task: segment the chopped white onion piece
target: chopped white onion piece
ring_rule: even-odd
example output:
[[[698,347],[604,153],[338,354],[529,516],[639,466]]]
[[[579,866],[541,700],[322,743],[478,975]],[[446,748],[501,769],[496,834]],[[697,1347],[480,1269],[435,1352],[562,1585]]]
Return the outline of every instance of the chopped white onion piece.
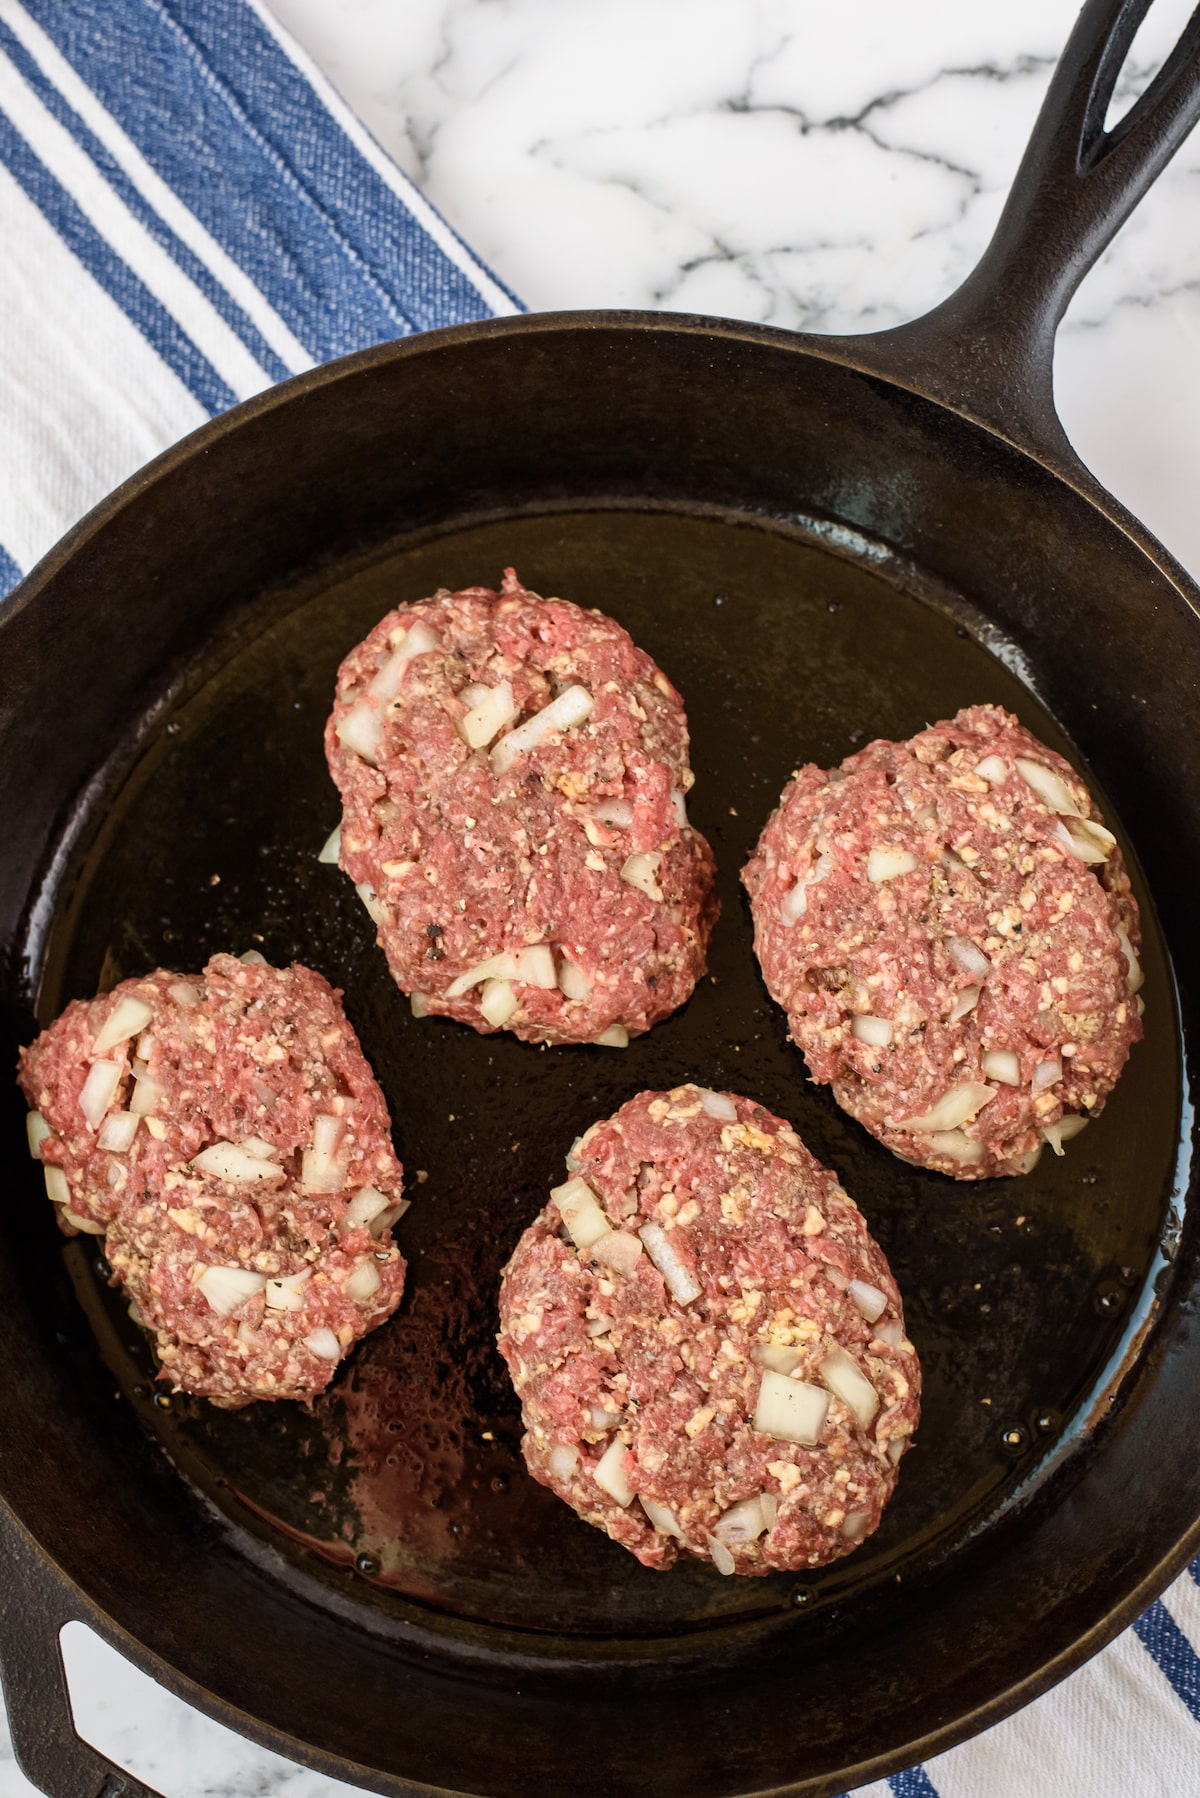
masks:
[[[317,1114],[313,1120],[313,1132],[312,1143],[318,1157],[329,1157],[335,1154],[345,1133],[346,1123],[344,1117],[332,1114]]]
[[[484,983],[480,999],[480,1009],[486,1021],[494,1027],[503,1028],[519,1008],[519,998],[511,982],[503,979],[491,978]]]
[[[836,1347],[820,1361],[819,1372],[823,1383],[851,1409],[859,1423],[864,1429],[868,1427],[879,1408],[879,1398],[874,1386],[864,1374],[852,1356],[844,1349]]]
[[[609,1221],[591,1188],[578,1176],[551,1191],[550,1199],[559,1211],[570,1236],[578,1249],[585,1251],[611,1230]]]
[[[982,1143],[969,1137],[960,1129],[955,1128],[931,1133],[927,1139],[929,1151],[964,1164],[971,1164],[983,1158],[984,1150]]]
[[[382,664],[369,684],[367,691],[372,698],[386,701],[394,698],[399,690],[407,663],[417,656],[439,648],[441,640],[427,625],[418,621],[410,626],[401,644]]]
[[[491,765],[495,775],[502,775],[518,757],[537,747],[552,733],[565,731],[584,723],[594,707],[592,696],[583,686],[574,685],[567,688],[544,708],[501,738],[491,751]]]
[[[730,1095],[706,1089],[698,1089],[703,1110],[708,1115],[724,1122],[736,1122],[738,1116],[735,1102]]]
[[[688,821],[685,796],[679,788],[672,788],[670,796],[674,816],[677,826],[681,831],[688,827]]]
[[[514,721],[519,709],[515,702],[511,682],[503,679],[496,687],[485,690],[485,696],[475,704],[458,723],[457,729],[471,750],[483,749],[504,729]]]
[[[226,1141],[218,1141],[193,1157],[190,1165],[194,1170],[217,1179],[238,1183],[277,1182],[285,1178],[280,1165],[249,1152],[241,1145]]]
[[[903,1329],[899,1320],[886,1320],[875,1330],[875,1337],[892,1347],[899,1347],[905,1339]]]
[[[982,986],[977,984],[961,989],[956,996],[947,1019],[947,1023],[954,1023],[959,1021],[973,1010],[977,1004],[982,991]]]
[[[623,1508],[628,1508],[635,1494],[626,1477],[624,1467],[626,1448],[620,1437],[616,1435],[593,1470],[593,1478],[598,1485]]]
[[[1116,845],[1116,838],[1112,832],[1095,820],[1080,818],[1072,818],[1067,826],[1067,830],[1076,846],[1076,852],[1085,860],[1107,861]]]
[[[201,995],[198,988],[189,982],[181,980],[172,983],[167,989],[168,996],[174,999],[176,1003],[186,1008],[193,1008],[200,1003]]]
[[[822,852],[815,863],[784,896],[780,903],[780,914],[783,922],[788,925],[794,924],[806,912],[809,888],[816,885],[826,877],[834,865],[830,855]]]
[[[1056,1057],[1038,1063],[1034,1070],[1031,1085],[1034,1092],[1041,1091],[1057,1082],[1062,1076],[1063,1070],[1061,1058]]]
[[[607,1411],[600,1404],[594,1404],[589,1407],[590,1422],[593,1429],[605,1433],[617,1427],[621,1420],[620,1413]]]
[[[565,1482],[571,1480],[575,1475],[578,1465],[578,1453],[574,1447],[563,1444],[556,1444],[551,1448],[547,1458],[550,1472],[558,1481]]]
[[[119,1153],[126,1153],[132,1145],[141,1119],[139,1114],[120,1110],[109,1114],[102,1122],[97,1139],[98,1146],[103,1150]]]
[[[446,998],[452,1000],[460,997],[476,985],[493,977],[509,981],[518,979],[518,968],[516,955],[499,952],[456,977],[447,989]]]
[[[301,1159],[300,1182],[303,1191],[317,1193],[339,1192],[345,1184],[346,1162],[333,1152],[322,1152],[315,1147],[304,1149]],[[272,1172],[272,1164],[262,1162],[259,1166]]]
[[[1130,992],[1137,993],[1144,984],[1144,975],[1139,958],[1131,943],[1127,930],[1124,925],[1117,925],[1116,934],[1123,954],[1127,963],[1127,987]]]
[[[365,1259],[360,1261],[342,1282],[342,1289],[347,1297],[357,1302],[365,1302],[381,1287],[381,1280],[377,1267],[371,1259]]]
[[[599,822],[621,829],[627,829],[633,822],[634,809],[632,803],[626,799],[614,797],[601,799],[589,808],[590,815]]]
[[[623,1049],[628,1047],[629,1037],[627,1028],[620,1024],[613,1024],[593,1040],[593,1045]]]
[[[981,1059],[981,1067],[986,1078],[1015,1087],[1021,1083],[1020,1058],[1015,1052],[1004,1050],[992,1050],[983,1052]]]
[[[1007,1170],[1011,1175],[1022,1176],[1032,1171],[1040,1159],[1045,1145],[1043,1141],[1039,1141],[1032,1149],[1027,1151],[1021,1156],[1011,1160],[1007,1164]]]
[[[1043,764],[1024,758],[1016,758],[1016,767],[1027,783],[1052,811],[1065,815],[1077,815],[1078,805],[1062,777]]]
[[[264,1291],[267,1285],[267,1276],[240,1267],[208,1266],[197,1283],[211,1308],[220,1315],[230,1315],[255,1294]]]
[[[1090,1120],[1077,1114],[1066,1114],[1054,1124],[1048,1124],[1042,1127],[1042,1135],[1056,1156],[1063,1156],[1063,1144],[1079,1134],[1087,1125]]]
[[[870,882],[881,883],[913,871],[917,866],[916,857],[908,850],[895,846],[872,848],[867,857],[867,874]]]
[[[751,1352],[753,1361],[759,1366],[783,1375],[789,1375],[804,1357],[801,1349],[778,1344],[764,1343],[755,1345]]]
[[[133,1090],[128,1109],[136,1114],[143,1115],[153,1112],[161,1095],[157,1084],[147,1074],[138,1074],[135,1079]]]
[[[43,1162],[43,1177],[48,1198],[55,1204],[64,1205],[68,1204],[71,1196],[68,1180],[63,1169],[55,1164]]]
[[[377,765],[377,757],[383,734],[383,718],[379,711],[367,700],[359,700],[347,713],[336,728],[336,735],[343,745],[371,765]]]
[[[93,1040],[92,1051],[94,1055],[102,1055],[131,1037],[139,1035],[153,1020],[153,1011],[149,1004],[131,995],[123,995],[110,1012]]]
[[[623,1230],[610,1230],[593,1244],[592,1253],[596,1261],[627,1277],[632,1275],[643,1252],[642,1243],[634,1236]]]
[[[376,891],[367,881],[356,884],[356,891],[365,909],[378,929],[383,926],[387,918],[386,908],[380,900]]]
[[[312,1353],[320,1358],[332,1361],[340,1360],[343,1351],[337,1337],[331,1329],[322,1327],[307,1334],[302,1340]]]
[[[870,1513],[863,1510],[858,1510],[847,1513],[841,1527],[841,1535],[847,1540],[857,1542],[862,1540],[866,1533],[870,1518]]]
[[[250,1135],[242,1139],[242,1146],[251,1154],[265,1160],[278,1161],[283,1153],[275,1145],[263,1138],[256,1135]]]
[[[1098,843],[1094,837],[1084,832],[1081,820],[1073,818],[1068,826],[1060,820],[1056,820],[1052,833],[1053,839],[1072,856],[1090,866],[1100,865],[1108,860],[1109,850]]]
[[[574,963],[564,958],[560,965],[558,975],[558,985],[568,1001],[586,1002],[591,996],[592,988],[580,968]]]
[[[558,979],[555,969],[551,946],[543,942],[521,948],[516,957],[517,974],[516,978],[519,982],[545,990],[552,990],[558,987]]]
[[[413,1017],[421,1020],[430,1014],[430,1002],[428,996],[419,992],[415,992],[410,995],[410,1007]]]
[[[472,683],[462,688],[458,694],[458,698],[468,710],[472,710],[482,703],[492,689],[482,683]]]
[[[312,1276],[312,1268],[306,1267],[293,1274],[268,1280],[265,1289],[265,1302],[268,1309],[288,1312],[300,1310],[304,1304],[303,1289]]]
[[[660,852],[643,852],[628,856],[621,869],[621,879],[645,893],[652,900],[659,903],[663,898],[663,893],[655,877],[662,860]]]
[[[665,1505],[639,1494],[639,1502],[653,1526],[663,1533],[683,1540],[683,1532],[672,1510]]]
[[[847,1293],[867,1322],[873,1325],[883,1313],[887,1305],[887,1295],[872,1284],[859,1280],[851,1280],[846,1289]]]
[[[734,1575],[736,1569],[736,1564],[733,1556],[726,1544],[715,1534],[707,1533],[705,1538],[715,1569],[724,1576]]]
[[[825,1423],[829,1402],[827,1393],[819,1387],[790,1378],[769,1369],[763,1372],[753,1420],[753,1428],[777,1439],[813,1446],[818,1442]]]
[[[32,1158],[41,1161],[41,1143],[53,1132],[40,1111],[32,1110],[27,1113],[26,1124],[29,1152]]]
[[[1008,769],[1007,765],[1003,758],[997,754],[993,754],[984,758],[975,768],[974,772],[990,784],[1001,784],[1007,779]]]
[[[64,1205],[61,1214],[63,1218],[78,1230],[84,1233],[97,1236],[105,1234],[105,1226],[73,1212]]]
[[[612,1325],[611,1317],[603,1316],[587,1320],[586,1331],[588,1338],[592,1339],[608,1333]]]
[[[379,1240],[411,1207],[411,1200],[401,1199],[390,1204],[373,1219],[369,1227],[370,1233],[375,1240]]]
[[[341,828],[340,824],[333,829],[320,850],[317,858],[319,863],[326,864],[337,864],[340,856],[341,836]]]
[[[662,1276],[672,1296],[682,1305],[687,1305],[699,1297],[702,1290],[701,1284],[677,1253],[668,1233],[657,1223],[652,1220],[642,1226],[638,1233],[654,1265]]]
[[[93,1062],[80,1092],[79,1103],[85,1119],[92,1130],[96,1130],[116,1095],[122,1076],[122,1065],[118,1062],[101,1059]]]
[[[146,1030],[138,1039],[135,1051],[137,1057],[144,1061],[148,1061],[153,1050],[155,1037],[151,1030]]]
[[[903,1455],[907,1446],[907,1439],[903,1437],[894,1437],[888,1442],[887,1449],[888,1459],[894,1466],[899,1460]]]
[[[891,1021],[871,1015],[857,1015],[852,1018],[851,1034],[854,1038],[876,1048],[887,1047],[893,1040],[893,1026]]]
[[[261,952],[255,949],[249,949],[238,956],[239,961],[246,965],[266,965],[266,959]]]
[[[762,1495],[758,1494],[740,1501],[725,1511],[716,1523],[713,1533],[727,1544],[741,1545],[755,1541],[764,1533],[768,1526],[763,1510]]]
[[[391,1202],[375,1186],[367,1185],[356,1192],[347,1206],[343,1219],[343,1226],[351,1229],[369,1225]]]
[[[992,965],[988,956],[969,939],[964,937],[952,937],[946,940],[946,948],[950,957],[961,970],[979,980],[984,980],[990,972]]]
[[[928,1111],[912,1118],[887,1120],[890,1126],[906,1131],[923,1132],[951,1130],[972,1119],[995,1095],[994,1089],[981,1083],[967,1080],[954,1083]]]

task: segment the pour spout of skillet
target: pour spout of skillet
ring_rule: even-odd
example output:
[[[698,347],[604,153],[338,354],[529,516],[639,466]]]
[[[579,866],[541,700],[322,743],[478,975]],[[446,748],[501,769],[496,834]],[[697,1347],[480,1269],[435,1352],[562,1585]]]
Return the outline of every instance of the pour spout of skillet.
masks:
[[[1114,126],[1106,127],[1106,116],[1131,44],[1153,0],[1087,0],[1059,61],[993,237],[980,261],[962,285],[929,313],[901,327],[840,341],[849,361],[962,412],[1075,479],[1085,475],[1056,415],[1051,368],[1057,327],[1078,285],[1181,145],[1200,116],[1200,9],[1195,12],[1153,81]]]

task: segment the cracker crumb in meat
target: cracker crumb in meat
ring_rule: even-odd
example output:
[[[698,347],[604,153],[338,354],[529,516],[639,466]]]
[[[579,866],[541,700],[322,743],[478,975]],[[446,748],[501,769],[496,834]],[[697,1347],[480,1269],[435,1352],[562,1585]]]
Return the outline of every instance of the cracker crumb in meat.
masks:
[[[533,1476],[651,1568],[666,1568],[683,1555],[711,1562],[723,1573],[762,1574],[813,1568],[849,1553],[876,1529],[919,1418],[920,1370],[893,1275],[852,1200],[786,1123],[748,1099],[686,1085],[664,1093],[644,1092],[586,1132],[567,1159],[569,1178],[519,1241],[501,1280],[499,1346],[523,1406],[525,1460]]]
[[[830,772],[806,765],[794,775],[742,875],[751,897],[757,951],[769,992],[783,1006],[814,1081],[831,1084],[838,1103],[900,1157],[962,1179],[1029,1172],[1047,1142],[1055,1152],[1101,1110],[1142,1030],[1139,915],[1121,854],[1078,773],[1002,709],[981,704],[927,728],[906,742],[875,741]]]
[[[524,589],[509,568],[499,592],[480,587],[439,594],[387,615],[342,664],[325,740],[328,763],[344,804],[337,855],[370,912],[394,977],[418,1015],[443,1014],[485,1033],[506,1028],[528,1042],[624,1042],[684,1004],[702,973],[714,915],[712,852],[687,819],[685,800],[693,783],[682,700],[664,674],[613,619]]]
[[[324,1388],[354,1343],[392,1314],[401,1299],[406,1267],[390,1229],[404,1208],[401,1168],[392,1148],[386,1104],[333,988],[315,971],[220,954],[196,977],[159,970],[89,1002],[76,1001],[20,1056],[19,1079],[32,1111],[30,1136],[64,1235],[101,1235],[114,1282],[126,1287],[135,1319],[153,1336],[163,1381],[233,1409],[262,1398],[309,1399]]]

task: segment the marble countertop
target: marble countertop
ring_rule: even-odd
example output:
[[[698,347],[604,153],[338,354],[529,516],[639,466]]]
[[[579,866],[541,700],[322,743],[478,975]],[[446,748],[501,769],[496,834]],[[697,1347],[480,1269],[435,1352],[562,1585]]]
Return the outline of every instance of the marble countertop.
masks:
[[[984,248],[1076,7],[1076,0],[982,0],[952,8],[940,0],[844,0],[835,8],[794,0],[359,0],[271,0],[272,7],[392,155],[531,309],[627,306],[713,313],[817,331],[868,330],[919,315],[955,287]],[[1192,228],[1200,170],[1200,134],[1183,150],[1077,294],[1061,330],[1056,366],[1057,404],[1072,442],[1097,475],[1200,576],[1200,512],[1193,495],[1200,464],[1200,234]],[[334,1798],[346,1788],[252,1747],[165,1694],[80,1626],[71,1626],[64,1643],[81,1732],[169,1798]],[[1191,0],[1160,0],[1135,47],[1118,95],[1123,106],[1178,34]],[[0,1736],[0,1798],[31,1794]]]

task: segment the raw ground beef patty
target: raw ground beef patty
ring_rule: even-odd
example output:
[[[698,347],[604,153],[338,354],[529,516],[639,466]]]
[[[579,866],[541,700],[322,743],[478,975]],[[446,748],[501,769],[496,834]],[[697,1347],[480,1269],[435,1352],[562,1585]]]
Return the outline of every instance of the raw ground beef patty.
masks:
[[[532,1475],[651,1568],[666,1568],[682,1553],[713,1562],[723,1574],[808,1569],[847,1554],[877,1527],[919,1415],[920,1373],[915,1347],[905,1337],[900,1296],[884,1257],[853,1202],[786,1124],[750,1100],[686,1085],[667,1093],[644,1092],[584,1135],[568,1159],[569,1179],[521,1238],[502,1278],[499,1345],[523,1405],[525,1457]]]
[[[829,773],[807,765],[794,775],[742,875],[751,897],[757,950],[768,989],[783,1007],[815,1081],[831,1083],[838,1103],[902,1158],[964,1179],[1027,1172],[1048,1141],[1056,1152],[1101,1109],[1141,1031],[1138,912],[1119,849],[1076,772],[999,707],[975,705],[903,742],[876,741]]]
[[[533,1042],[623,1042],[681,1006],[701,975],[714,914],[712,852],[686,819],[685,797],[692,784],[683,702],[667,678],[611,618],[524,590],[510,568],[500,592],[474,587],[391,612],[343,662],[325,740],[328,763],[344,800],[339,856],[375,921],[392,973],[418,1013],[447,1015],[486,1033],[504,1027]]]
[[[136,1320],[153,1335],[163,1380],[231,1409],[259,1398],[309,1398],[324,1388],[349,1347],[393,1312],[401,1297],[406,1266],[389,1233],[401,1209],[402,1171],[392,1149],[386,1105],[334,990],[317,972],[216,955],[196,978],[162,971],[124,982],[92,1002],[75,1001],[20,1057],[20,1083],[31,1106],[30,1135],[64,1234],[103,1234],[114,1281],[127,1287]]]

